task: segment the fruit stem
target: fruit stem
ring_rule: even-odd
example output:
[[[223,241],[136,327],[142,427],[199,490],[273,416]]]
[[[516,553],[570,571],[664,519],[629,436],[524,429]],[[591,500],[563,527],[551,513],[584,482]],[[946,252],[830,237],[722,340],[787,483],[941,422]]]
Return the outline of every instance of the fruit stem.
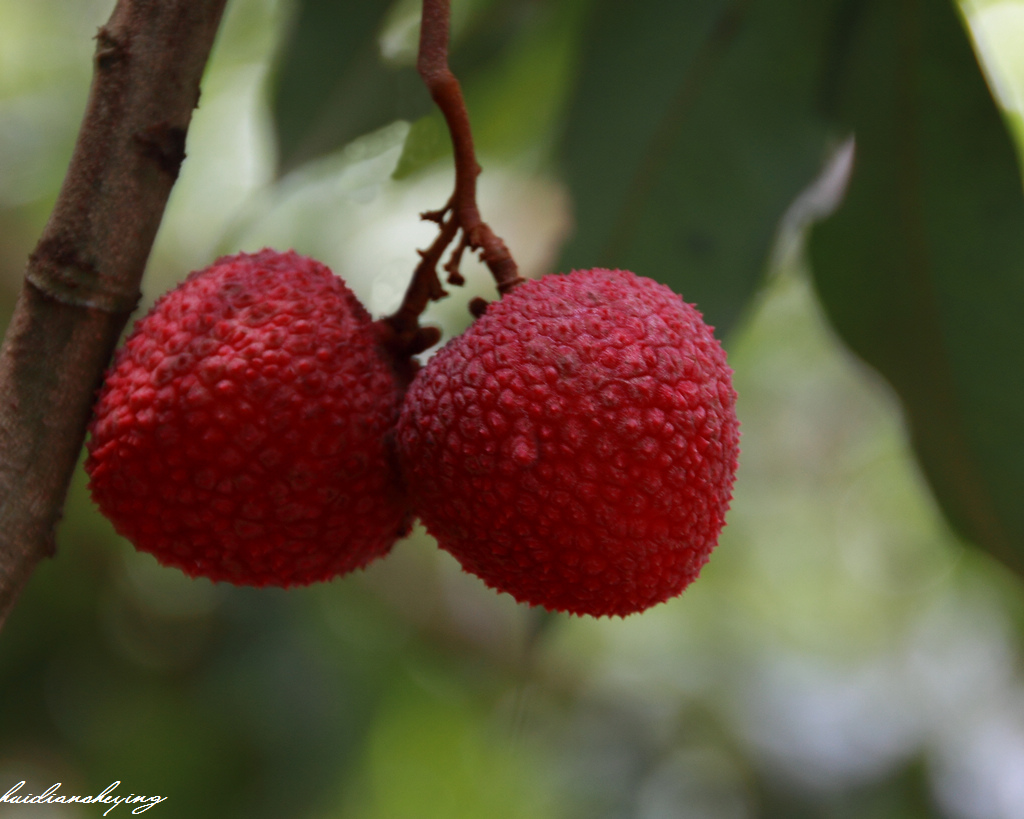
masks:
[[[421,257],[401,305],[393,315],[382,320],[393,338],[392,344],[407,351],[423,342],[417,320],[430,301],[446,296],[437,271],[437,266],[447,248],[461,231],[461,239],[444,268],[448,273],[448,283],[458,285],[464,282],[458,268],[464,250],[479,251],[482,260],[492,273],[500,294],[507,293],[522,281],[516,264],[505,244],[481,218],[476,199],[476,180],[482,170],[476,160],[469,117],[459,82],[449,67],[448,54],[450,35],[450,0],[423,0],[417,69],[431,96],[445,118],[453,144],[455,167],[455,184],[453,194],[443,209],[420,214],[423,219],[437,222],[440,228],[438,236],[426,251],[420,251]]]

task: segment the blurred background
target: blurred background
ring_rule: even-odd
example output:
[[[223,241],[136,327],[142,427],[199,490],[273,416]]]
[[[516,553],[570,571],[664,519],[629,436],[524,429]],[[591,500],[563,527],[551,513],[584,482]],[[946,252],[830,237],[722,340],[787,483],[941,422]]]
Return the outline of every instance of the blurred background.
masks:
[[[956,538],[940,515],[912,456],[899,406],[885,383],[843,349],[821,315],[799,245],[780,243],[765,288],[723,338],[735,373],[743,435],[740,473],[726,531],[702,577],[678,599],[624,620],[593,620],[533,611],[487,589],[419,531],[360,574],[302,590],[251,590],[188,579],[120,540],[90,502],[81,468],[75,476],[59,535],[59,554],[40,566],[0,637],[0,793],[24,779],[29,793],[63,782],[62,793],[93,794],[119,779],[119,792],[166,796],[151,816],[336,819],[742,819],[765,817],[1012,819],[1024,818],[1024,597],[1020,579]],[[188,141],[188,154],[145,275],[143,306],[219,254],[270,247],[296,249],[328,263],[378,316],[396,307],[417,257],[434,235],[417,213],[443,205],[452,186],[450,165],[405,149],[410,124],[398,121],[281,175],[270,101],[275,60],[296,13],[289,0],[230,0]],[[7,322],[28,256],[50,211],[68,160],[88,91],[94,31],[110,16],[112,0],[0,0],[0,314]],[[482,151],[481,210],[530,276],[551,271],[574,228],[573,202],[550,159],[549,142],[574,44],[537,35],[534,45],[545,57],[546,112],[509,123],[509,116],[539,98],[522,73],[531,52],[493,76],[470,109]],[[965,8],[1009,121],[1019,124],[1024,90],[1024,2],[1005,0]],[[466,263],[468,285],[426,315],[452,335],[469,323],[468,298],[494,294],[480,265]],[[394,14],[380,42],[386,53],[406,54],[415,38],[414,4]],[[3,817],[98,817],[99,807],[0,806]]]

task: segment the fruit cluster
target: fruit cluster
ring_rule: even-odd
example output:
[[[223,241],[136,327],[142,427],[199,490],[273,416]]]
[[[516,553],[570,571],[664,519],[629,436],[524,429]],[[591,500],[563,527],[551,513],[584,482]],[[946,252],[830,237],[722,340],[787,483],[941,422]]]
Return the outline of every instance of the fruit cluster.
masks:
[[[724,352],[695,308],[664,286],[626,271],[594,269],[526,281],[492,304],[465,333],[446,344],[422,369],[384,344],[381,329],[345,284],[322,265],[297,254],[268,251],[222,258],[166,295],[137,324],[108,373],[96,406],[86,466],[94,499],[118,530],[140,549],[189,574],[240,584],[292,586],[330,578],[352,571],[387,553],[417,515],[439,544],[490,586],[526,603],[578,614],[625,616],[676,596],[695,578],[716,544],[731,497],[739,438],[731,376]]]

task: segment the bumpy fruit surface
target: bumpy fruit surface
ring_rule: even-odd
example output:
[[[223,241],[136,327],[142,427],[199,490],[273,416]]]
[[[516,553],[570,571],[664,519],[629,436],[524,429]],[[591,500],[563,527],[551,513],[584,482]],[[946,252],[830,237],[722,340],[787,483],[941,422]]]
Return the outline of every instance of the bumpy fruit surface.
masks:
[[[398,426],[398,450],[416,511],[439,544],[489,585],[523,602],[579,614],[624,616],[676,596],[695,578],[716,544],[730,501],[737,461],[739,435],[731,377],[724,352],[697,310],[663,285],[622,270],[591,269],[526,282],[495,303],[464,334],[448,343],[415,378],[407,395]]]
[[[386,553],[408,526],[409,514],[393,453],[393,431],[401,399],[401,386],[378,343],[369,314],[346,285],[322,264],[294,253],[263,252],[222,258],[162,297],[136,326],[111,367],[95,408],[87,464],[92,494],[100,509],[136,547],[189,574],[238,584],[289,586],[323,580],[353,570]]]

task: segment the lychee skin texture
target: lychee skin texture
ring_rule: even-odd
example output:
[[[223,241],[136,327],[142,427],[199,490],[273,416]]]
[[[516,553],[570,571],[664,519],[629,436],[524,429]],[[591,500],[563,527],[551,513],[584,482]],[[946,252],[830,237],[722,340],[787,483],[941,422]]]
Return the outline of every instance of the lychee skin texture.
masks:
[[[481,319],[439,351],[413,381],[403,406],[397,433],[399,456],[417,514],[440,545],[492,587],[526,603],[577,614],[626,616],[678,595],[696,577],[717,542],[731,498],[737,462],[739,434],[731,376],[724,351],[697,310],[661,284],[622,270],[591,269],[529,281],[490,305]]]
[[[324,265],[294,253],[263,252],[221,258],[164,296],[136,326],[108,372],[94,411],[86,465],[93,498],[121,535],[165,565],[176,566],[188,574],[243,585],[299,585],[339,576],[386,554],[411,521],[393,453],[393,434],[401,399],[401,388],[376,338],[369,314],[348,287]]]

